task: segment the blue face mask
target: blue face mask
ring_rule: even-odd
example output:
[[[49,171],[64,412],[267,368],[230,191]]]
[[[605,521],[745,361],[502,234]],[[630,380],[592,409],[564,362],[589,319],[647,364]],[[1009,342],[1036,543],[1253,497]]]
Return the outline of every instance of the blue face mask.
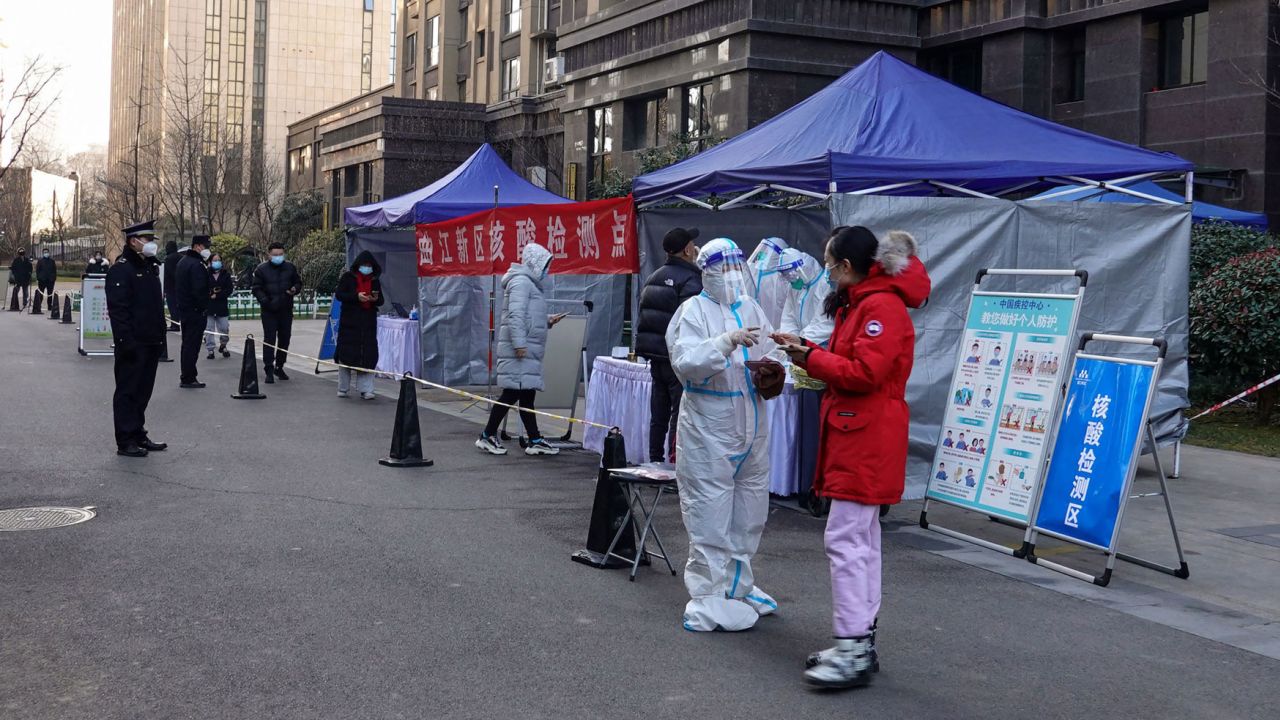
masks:
[[[271,256],[270,261],[272,264],[279,265],[283,263],[285,258],[282,254],[277,256]]]
[[[373,269],[371,266],[363,265],[358,267],[358,271],[363,275],[370,275],[373,273]]]
[[[221,270],[223,266],[222,261],[212,261],[211,265],[214,270]]]
[[[827,271],[824,276],[827,284],[830,288],[834,290],[838,288],[838,284],[836,280],[832,277],[829,271]]]

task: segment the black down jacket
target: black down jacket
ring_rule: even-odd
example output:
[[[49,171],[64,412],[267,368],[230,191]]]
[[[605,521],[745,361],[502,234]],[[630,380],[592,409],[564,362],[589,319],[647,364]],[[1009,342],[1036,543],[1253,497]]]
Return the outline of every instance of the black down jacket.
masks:
[[[642,290],[639,305],[639,319],[636,342],[637,355],[651,359],[666,359],[668,355],[665,337],[668,326],[678,307],[687,299],[697,295],[702,291],[701,272],[697,267],[681,258],[669,256],[667,262],[648,278]]]
[[[351,266],[339,279],[335,293],[335,299],[341,302],[341,306],[335,356],[336,363],[373,370],[378,361],[377,322],[378,309],[384,302],[380,282],[381,268],[369,251],[363,251],[356,257]],[[371,290],[377,293],[377,298],[368,309],[364,308],[357,295],[357,282],[358,268],[362,265],[370,265],[373,269]]]

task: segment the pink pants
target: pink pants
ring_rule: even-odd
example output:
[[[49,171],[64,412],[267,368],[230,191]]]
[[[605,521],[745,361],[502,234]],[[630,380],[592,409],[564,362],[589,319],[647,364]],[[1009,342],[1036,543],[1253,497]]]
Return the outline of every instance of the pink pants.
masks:
[[[830,563],[833,605],[833,634],[839,638],[852,638],[868,634],[879,611],[881,602],[881,535],[878,515],[879,507],[846,501],[832,500],[825,535],[825,548]]]

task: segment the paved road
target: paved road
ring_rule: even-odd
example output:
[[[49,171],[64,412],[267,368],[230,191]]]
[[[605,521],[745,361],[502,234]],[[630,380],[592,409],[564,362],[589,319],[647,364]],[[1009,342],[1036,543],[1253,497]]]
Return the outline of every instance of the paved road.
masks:
[[[269,387],[266,401],[231,401],[237,361],[201,361],[204,392],[179,390],[176,365],[163,365],[149,425],[173,449],[140,461],[114,456],[110,428],[111,361],[76,356],[72,330],[46,319],[0,314],[0,507],[57,504],[98,507],[99,517],[81,526],[0,534],[0,718],[651,718],[991,717],[1280,718],[1279,662],[936,555],[931,541],[900,529],[886,533],[886,596],[881,639],[885,670],[869,690],[835,695],[811,693],[799,682],[802,657],[827,642],[829,601],[819,522],[786,510],[773,512],[758,562],[765,587],[780,600],[783,612],[747,634],[696,635],[681,630],[682,587],[678,580],[649,569],[636,583],[567,561],[583,539],[596,458],[581,453],[542,458],[483,456],[471,446],[476,426],[441,414],[423,414],[431,470],[392,470],[375,464],[387,449],[395,404],[387,397],[368,403],[334,398],[332,380],[296,373],[294,381]],[[659,528],[680,557],[683,538],[677,512],[667,512]],[[891,515],[905,522],[915,507]]]

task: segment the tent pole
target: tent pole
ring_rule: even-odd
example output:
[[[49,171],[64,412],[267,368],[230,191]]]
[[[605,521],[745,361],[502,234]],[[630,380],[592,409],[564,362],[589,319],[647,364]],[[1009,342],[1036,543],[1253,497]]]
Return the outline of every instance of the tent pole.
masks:
[[[489,364],[487,375],[488,383],[488,397],[491,399],[495,398],[494,392],[495,360],[495,343],[497,327],[496,306],[497,275],[491,271],[491,289],[489,298],[490,324],[488,356]],[[495,184],[493,188],[493,211],[497,211],[499,200],[499,186]]]
[[[1188,171],[1185,176],[1185,182],[1184,197],[1185,203],[1193,203],[1193,197],[1194,171]]]

